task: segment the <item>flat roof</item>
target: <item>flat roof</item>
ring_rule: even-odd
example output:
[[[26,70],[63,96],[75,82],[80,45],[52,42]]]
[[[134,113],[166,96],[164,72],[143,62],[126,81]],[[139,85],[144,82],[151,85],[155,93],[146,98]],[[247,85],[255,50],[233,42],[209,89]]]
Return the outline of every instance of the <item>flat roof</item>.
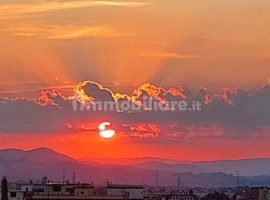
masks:
[[[128,185],[114,184],[110,184],[105,187],[107,188],[121,188],[136,189],[144,189],[145,187],[141,185]]]
[[[54,200],[122,200],[125,198],[122,196],[60,196],[48,196],[46,195],[42,196],[37,196],[35,195],[31,197],[26,197],[26,200],[47,200],[45,199]],[[143,200],[141,199],[137,199],[138,200]],[[136,200],[136,199],[132,199],[132,200]]]

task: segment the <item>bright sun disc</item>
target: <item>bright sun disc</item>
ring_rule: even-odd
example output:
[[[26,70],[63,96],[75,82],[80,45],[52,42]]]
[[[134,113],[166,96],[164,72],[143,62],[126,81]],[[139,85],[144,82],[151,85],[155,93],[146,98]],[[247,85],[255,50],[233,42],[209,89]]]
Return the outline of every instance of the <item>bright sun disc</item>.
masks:
[[[100,124],[98,128],[99,128],[99,132],[100,136],[107,139],[113,137],[115,135],[115,131],[109,128],[107,130],[106,126],[107,127],[111,125],[109,122],[104,122]]]

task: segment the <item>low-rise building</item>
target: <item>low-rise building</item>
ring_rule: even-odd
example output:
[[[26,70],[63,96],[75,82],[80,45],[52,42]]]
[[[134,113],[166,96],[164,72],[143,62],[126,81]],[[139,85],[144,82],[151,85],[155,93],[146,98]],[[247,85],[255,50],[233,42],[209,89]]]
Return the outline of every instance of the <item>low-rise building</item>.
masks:
[[[107,190],[107,196],[123,197],[125,199],[134,199],[138,200],[143,199],[144,186],[138,185],[115,185],[111,183],[108,183],[106,188]]]
[[[87,186],[81,185],[83,186],[78,186],[74,187],[74,195],[77,196],[82,196],[80,197],[87,196],[93,196],[93,191],[94,187],[92,186]]]
[[[270,188],[268,187],[254,187],[250,189],[250,191],[249,200],[270,200]]]
[[[194,195],[193,192],[194,191],[191,191],[187,193],[178,193],[180,192],[176,193],[172,193],[170,197],[169,196],[169,200],[198,200],[198,196]]]

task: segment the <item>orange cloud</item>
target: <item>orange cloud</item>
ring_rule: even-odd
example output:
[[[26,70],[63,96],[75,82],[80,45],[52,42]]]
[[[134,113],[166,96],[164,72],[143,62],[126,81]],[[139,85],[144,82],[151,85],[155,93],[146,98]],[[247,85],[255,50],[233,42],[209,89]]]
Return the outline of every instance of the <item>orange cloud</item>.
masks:
[[[60,2],[52,1],[43,1],[36,3],[21,4],[17,4],[1,5],[0,8],[0,19],[13,18],[18,17],[22,15],[26,15],[45,12],[61,10],[72,9],[76,9],[89,7],[104,6],[110,6],[131,7],[139,7],[144,6],[150,4],[147,2],[131,2],[133,1],[128,2],[108,1],[91,1],[87,0],[85,1],[80,0],[76,1],[64,1]]]
[[[224,101],[225,102],[229,104],[230,105],[234,104],[233,103],[232,99],[231,101],[231,96],[234,92],[234,91],[227,87],[228,88],[223,88],[221,96]]]
[[[171,88],[166,92],[176,97],[180,97],[184,99],[188,97],[185,95],[183,90],[182,89],[180,90],[175,88]]]
[[[90,102],[94,101],[94,98],[93,97],[89,97],[85,92],[83,88],[88,82],[86,81],[84,82],[80,82],[74,89],[75,94],[74,94],[76,99],[82,104],[84,105],[88,102]],[[92,83],[91,81],[90,83]]]
[[[60,106],[52,99],[56,98],[60,98],[64,101],[68,100],[58,91],[59,90],[54,89],[50,91],[41,91],[41,96],[39,98],[38,102],[43,105],[55,105]]]
[[[84,105],[88,102],[92,102],[96,100],[104,101],[107,100],[117,101],[124,100],[131,101],[132,99],[132,97],[126,94],[116,93],[115,93],[109,89],[98,83],[90,81],[83,81],[85,82],[80,82],[74,89],[75,94],[75,98],[81,103]],[[89,87],[92,86],[94,87],[92,91],[87,91],[87,87]],[[104,95],[103,98],[101,93],[104,93],[105,97]],[[98,99],[96,99],[97,97],[98,95]]]
[[[182,54],[174,52],[142,52],[144,53],[139,53],[140,56],[154,57],[159,58],[171,58],[176,59],[193,58],[198,58],[202,56],[196,55]]]
[[[184,99],[188,98],[184,92],[183,89],[170,88],[167,90],[161,87],[156,86],[149,83],[147,83],[143,84],[136,89],[134,90],[132,95],[117,93],[116,93],[100,84],[95,82],[87,81],[85,81],[80,83],[76,86],[74,90],[75,94],[75,98],[84,105],[88,102],[92,102],[96,100],[103,101],[111,101],[109,100],[115,101],[128,100],[126,101],[132,102],[138,105],[140,105],[142,100],[141,98],[145,95],[147,97],[153,98],[155,97],[157,101],[162,102],[171,100],[171,97],[175,98]],[[88,86],[89,88],[90,86],[94,87],[92,91],[86,91]],[[96,98],[98,95],[98,99]]]
[[[143,91],[147,93],[150,97],[154,97],[159,96],[163,91],[164,93],[164,89],[160,87],[156,87],[156,86],[150,84],[150,83],[146,83],[142,85],[138,88],[138,89],[134,91],[134,96],[136,97],[140,97]]]
[[[123,125],[123,127],[128,127],[131,132],[126,133],[131,137],[148,138],[157,138],[159,136],[160,130],[157,124],[144,124],[140,123],[142,124]]]
[[[46,39],[76,39],[96,37],[119,37],[124,36],[128,34],[123,31],[113,28],[107,25],[100,25],[96,26],[86,25],[70,25],[54,26],[56,25],[50,26],[41,26],[31,25],[27,24],[29,25],[17,25],[16,27],[12,27],[3,29],[5,31],[11,33],[15,35],[29,37],[34,37]]]
[[[186,99],[187,97],[184,93],[183,89],[170,88],[167,90],[164,88],[153,85],[149,83],[144,83],[146,84],[142,84],[137,90],[134,90],[132,98],[136,102],[140,101],[140,99],[143,95],[147,95],[152,98],[156,97],[156,101],[157,100],[160,102],[165,102],[166,100],[168,101],[171,99],[167,96],[170,95],[171,95],[174,97],[179,97],[179,99]]]

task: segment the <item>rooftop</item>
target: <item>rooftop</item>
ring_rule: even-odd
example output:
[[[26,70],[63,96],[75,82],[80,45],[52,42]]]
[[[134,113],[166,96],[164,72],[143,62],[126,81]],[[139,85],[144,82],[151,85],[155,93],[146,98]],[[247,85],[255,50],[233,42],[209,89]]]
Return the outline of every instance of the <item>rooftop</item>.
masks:
[[[110,184],[112,183],[106,185],[108,186],[105,188],[121,188],[136,189],[144,189],[145,187],[141,185],[132,185],[118,184]]]

